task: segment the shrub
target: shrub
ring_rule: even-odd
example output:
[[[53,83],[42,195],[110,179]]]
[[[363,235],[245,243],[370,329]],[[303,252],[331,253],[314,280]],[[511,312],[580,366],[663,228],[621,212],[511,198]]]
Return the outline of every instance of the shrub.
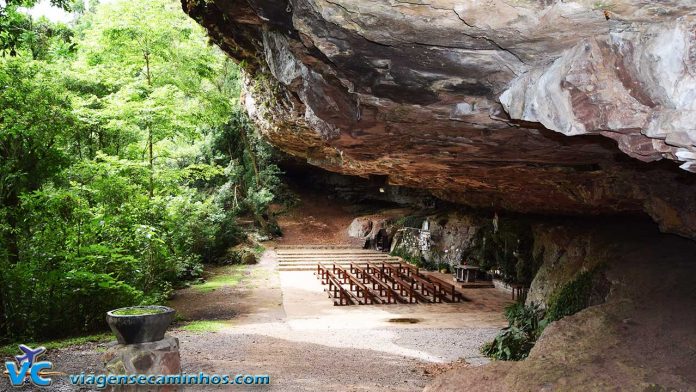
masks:
[[[521,303],[516,303],[506,308],[505,313],[509,323],[509,326],[505,328],[495,337],[493,341],[486,343],[481,349],[482,354],[495,359],[502,360],[521,360],[527,357],[530,351],[546,324],[543,320],[544,312],[535,303],[528,307]]]
[[[481,348],[481,352],[485,355],[498,360],[520,360],[526,358],[538,338],[549,323],[570,315],[574,314],[590,305],[590,300],[593,292],[596,275],[601,267],[597,267],[589,271],[582,272],[572,281],[561,287],[549,300],[546,311],[540,309],[538,305],[534,304],[527,306],[520,302],[513,304],[506,308],[505,313],[509,326],[501,331],[492,341],[487,343]]]
[[[11,300],[6,305],[7,338],[16,339],[36,339],[68,336],[72,334],[98,331],[103,329],[105,312],[112,309],[139,303],[142,298],[142,292],[123,282],[118,281],[109,275],[76,270],[61,270],[45,271],[42,266],[35,263],[21,263],[5,271],[4,291]]]
[[[477,232],[473,242],[474,244],[468,254],[463,256],[472,260],[483,269],[490,271],[495,270],[500,271],[502,280],[508,283],[514,282],[529,285],[541,265],[542,259],[534,256],[533,251],[534,240],[530,225],[523,220],[513,219],[500,219],[496,228],[491,221],[482,226]]]
[[[423,216],[412,215],[406,216],[400,218],[395,222],[396,226],[420,229],[425,219]]]
[[[599,267],[592,270],[580,273],[577,278],[565,285],[550,298],[547,309],[547,319],[550,321],[558,320],[566,316],[574,314],[585,308],[589,305],[591,295],[593,287],[593,282]]]

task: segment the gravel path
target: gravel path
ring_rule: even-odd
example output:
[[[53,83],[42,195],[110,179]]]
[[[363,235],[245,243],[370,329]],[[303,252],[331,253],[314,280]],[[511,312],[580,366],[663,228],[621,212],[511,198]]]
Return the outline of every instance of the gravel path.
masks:
[[[488,361],[479,354],[479,346],[494,336],[504,323],[502,308],[508,299],[494,291],[476,290],[466,294],[473,300],[459,304],[417,305],[389,305],[334,307],[323,292],[323,288],[311,274],[278,273],[274,252],[266,251],[258,265],[248,267],[240,284],[204,294],[192,289],[179,291],[172,304],[189,320],[226,320],[230,325],[216,332],[189,332],[176,327],[170,332],[180,340],[183,371],[190,373],[204,372],[226,374],[269,374],[272,385],[252,388],[230,387],[186,387],[186,391],[212,390],[335,391],[420,391],[439,373],[447,369],[448,363],[462,359],[474,366]],[[56,370],[72,373],[101,372],[101,353],[105,351],[106,344],[88,344],[65,349],[53,350],[45,357],[54,361]],[[304,241],[315,233],[302,222],[297,222],[291,234],[283,243]],[[344,211],[332,224],[342,229],[327,237],[334,239],[341,237],[350,217]],[[79,390],[57,378],[49,390],[58,391]],[[335,208],[324,208],[313,212],[322,223],[328,219],[325,215],[336,212]],[[388,322],[393,318],[416,318],[420,323],[414,324]],[[0,378],[0,390],[34,390],[10,388],[6,378]],[[284,224],[289,224],[295,218],[290,216]]]

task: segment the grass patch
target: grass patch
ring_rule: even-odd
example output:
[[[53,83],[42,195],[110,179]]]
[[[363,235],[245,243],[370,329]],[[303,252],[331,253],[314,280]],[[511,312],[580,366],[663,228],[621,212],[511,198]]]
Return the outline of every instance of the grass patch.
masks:
[[[230,326],[231,324],[227,322],[219,321],[202,320],[200,321],[194,321],[187,324],[179,328],[184,331],[201,333],[208,332],[217,332],[225,328]]]
[[[160,314],[165,312],[165,310],[159,308],[145,307],[129,307],[131,308],[126,308],[114,311],[113,312],[114,315],[123,316],[148,315],[153,314]]]
[[[262,268],[256,268],[251,271],[250,276],[251,277],[255,279],[264,279],[268,280],[272,275],[273,271]]]
[[[266,249],[263,245],[259,244],[253,248],[254,252],[255,253],[259,256],[264,253]]]
[[[111,341],[116,339],[109,333],[97,334],[77,337],[41,342],[22,342],[0,346],[0,356],[10,356],[19,355],[20,353],[18,346],[20,343],[25,344],[32,348],[41,346],[46,348],[48,350],[60,349],[89,343],[102,343]]]
[[[244,276],[246,269],[246,265],[232,265],[234,266],[225,267],[223,271],[207,280],[206,282],[198,284],[192,286],[193,289],[204,293],[211,292],[217,289],[225,287],[230,287],[239,284]]]

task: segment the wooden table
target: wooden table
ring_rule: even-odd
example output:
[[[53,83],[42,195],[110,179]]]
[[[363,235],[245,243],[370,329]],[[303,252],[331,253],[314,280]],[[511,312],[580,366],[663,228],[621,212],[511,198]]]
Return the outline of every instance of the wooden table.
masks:
[[[454,267],[456,280],[459,282],[472,282],[476,281],[476,275],[480,269],[478,266],[468,265],[458,265]]]

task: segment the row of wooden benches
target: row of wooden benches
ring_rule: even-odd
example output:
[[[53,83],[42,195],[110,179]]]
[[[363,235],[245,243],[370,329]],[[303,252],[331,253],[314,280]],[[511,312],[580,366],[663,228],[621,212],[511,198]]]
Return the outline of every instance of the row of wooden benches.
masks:
[[[349,270],[336,264],[326,265],[322,263],[317,264],[316,274],[322,284],[328,286],[325,290],[337,306],[358,304],[433,303],[466,301],[466,299],[452,284],[435,276],[422,274],[417,267],[404,263],[371,263],[351,263]]]

